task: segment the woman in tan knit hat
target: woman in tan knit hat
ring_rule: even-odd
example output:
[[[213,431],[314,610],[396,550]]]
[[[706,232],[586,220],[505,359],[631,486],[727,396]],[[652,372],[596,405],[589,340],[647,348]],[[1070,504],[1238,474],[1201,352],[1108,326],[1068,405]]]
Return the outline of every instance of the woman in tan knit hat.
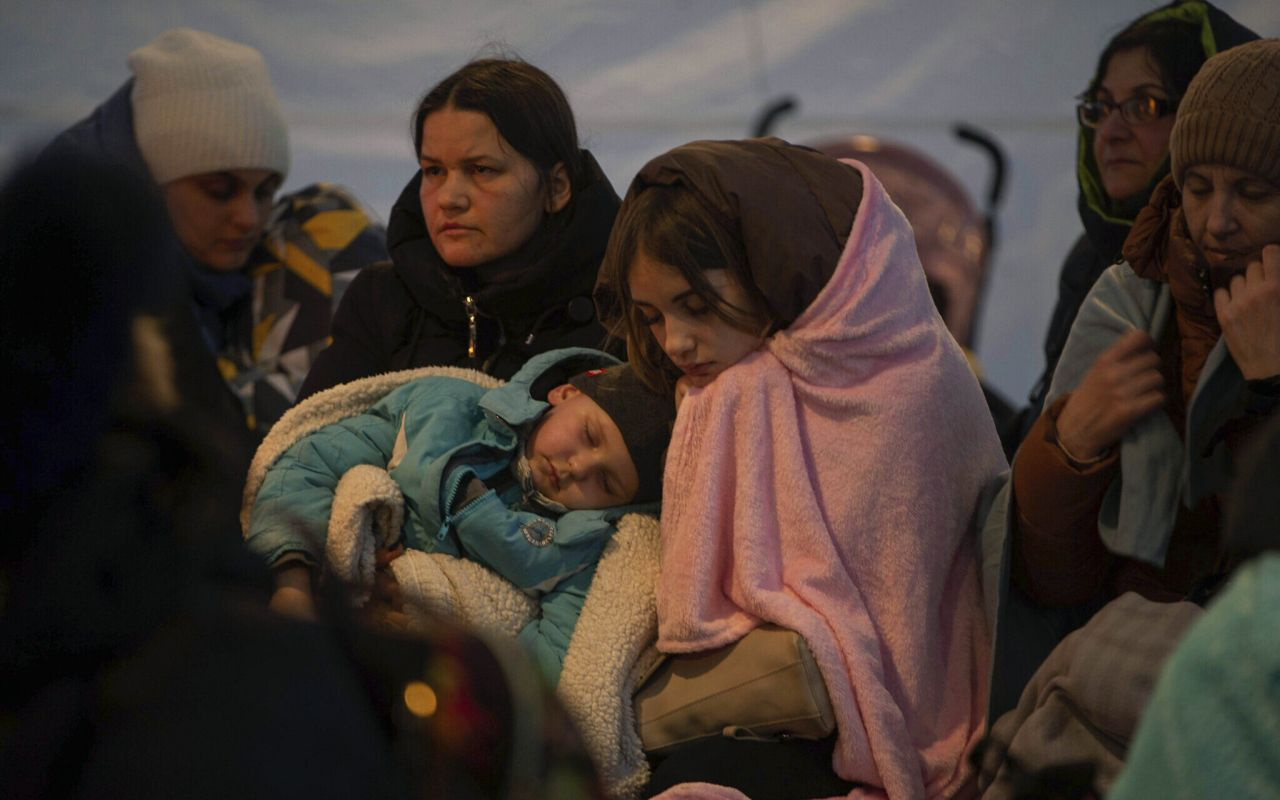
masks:
[[[1116,730],[1116,720],[1134,721],[1147,696],[1137,681],[1117,680],[1125,665],[1121,650],[1155,670],[1196,610],[1186,599],[1202,603],[1236,564],[1221,546],[1220,499],[1235,471],[1236,457],[1280,404],[1280,39],[1243,44],[1210,58],[1187,88],[1171,133],[1172,170],[1137,217],[1123,249],[1126,262],[1113,266],[1092,288],[1072,328],[1045,407],[1014,460],[1007,519],[1004,524],[1012,583],[1002,601],[1000,637],[1007,652],[1035,650],[1026,628],[1012,627],[1014,605],[1058,624],[1058,639],[1083,620],[1092,620],[1071,640],[1049,654],[1013,711],[993,724],[993,734],[1025,754],[1034,714],[1050,714],[1032,695],[1053,679],[1087,719],[1127,738],[1129,730]],[[1055,760],[1094,759],[1104,788],[1120,762],[1112,756],[1051,749]],[[997,642],[996,683],[1017,681],[1005,670]],[[1102,685],[1112,687],[1104,697],[1071,691]],[[1091,682],[1099,669],[1111,671],[1111,682]],[[1040,640],[1040,658],[1057,642]]]
[[[1197,247],[1214,291],[1214,310],[1229,352],[1247,381],[1265,379],[1280,374],[1280,39],[1260,40],[1239,52],[1210,61],[1190,88],[1177,119],[1171,151],[1174,177],[1181,189],[1181,201],[1188,234]]]

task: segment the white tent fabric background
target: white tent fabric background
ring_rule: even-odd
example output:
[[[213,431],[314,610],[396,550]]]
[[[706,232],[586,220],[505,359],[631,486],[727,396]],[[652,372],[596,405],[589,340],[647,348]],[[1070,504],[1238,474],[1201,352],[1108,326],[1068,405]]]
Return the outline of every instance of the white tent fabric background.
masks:
[[[799,111],[782,119],[774,133],[795,142],[864,132],[914,145],[956,173],[980,207],[990,168],[984,154],[951,136],[952,123],[965,120],[994,134],[1009,154],[1008,181],[979,329],[978,352],[993,386],[1020,401],[1042,366],[1041,341],[1056,291],[1057,269],[1081,227],[1075,209],[1073,96],[1085,86],[1103,43],[1130,19],[1160,4],[1154,0],[967,0],[958,3],[929,0],[537,0],[503,3],[486,0],[386,0],[358,2],[279,0],[85,2],[73,0],[6,0],[0,17],[0,165],[90,111],[127,78],[126,54],[168,27],[188,25],[252,44],[264,53],[291,128],[294,164],[285,189],[325,179],[346,184],[384,217],[415,166],[407,121],[415,101],[434,82],[496,42],[552,73],[569,94],[585,145],[592,149],[621,195],[637,168],[653,155],[690,139],[745,137],[762,106],[785,94],[799,100]],[[1280,36],[1280,4],[1272,0],[1224,0],[1217,5],[1264,36]]]

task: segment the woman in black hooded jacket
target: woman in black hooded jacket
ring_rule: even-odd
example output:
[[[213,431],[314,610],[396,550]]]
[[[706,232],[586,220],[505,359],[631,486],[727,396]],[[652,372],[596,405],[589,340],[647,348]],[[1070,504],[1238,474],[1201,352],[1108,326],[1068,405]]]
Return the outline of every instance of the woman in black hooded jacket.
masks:
[[[363,270],[348,289],[334,319],[332,345],[317,358],[299,396],[303,397],[336,384],[387,371],[435,365],[471,367],[505,380],[532,355],[568,345],[600,347],[607,338],[595,315],[590,295],[620,200],[591,155],[579,148],[573,116],[563,92],[544,71],[516,59],[485,59],[469,63],[431,89],[417,106],[413,119],[413,135],[420,167],[395,204],[387,228],[391,261]]]

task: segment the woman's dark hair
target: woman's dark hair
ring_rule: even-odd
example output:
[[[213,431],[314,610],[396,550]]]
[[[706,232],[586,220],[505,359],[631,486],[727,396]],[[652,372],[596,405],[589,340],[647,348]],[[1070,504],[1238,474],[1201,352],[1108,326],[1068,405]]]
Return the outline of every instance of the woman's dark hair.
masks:
[[[418,103],[412,122],[412,132],[416,153],[421,152],[424,121],[430,114],[447,107],[486,114],[501,136],[518,152],[532,163],[544,185],[548,183],[551,171],[557,164],[564,164],[573,194],[566,208],[570,208],[589,177],[579,146],[575,121],[569,104],[562,90],[550,76],[535,66],[515,58],[487,58],[470,62],[435,85]]]
[[[676,269],[700,298],[724,321],[739,329],[767,335],[777,328],[778,318],[750,275],[740,239],[725,228],[690,191],[680,186],[650,186],[628,198],[620,212],[601,268],[597,300],[611,334],[627,341],[628,358],[640,379],[654,391],[670,391],[674,380],[673,365],[649,331],[629,292],[629,271],[639,254]],[[705,272],[725,268],[747,296],[751,307],[745,309],[727,302],[707,280]]]
[[[1096,93],[1112,58],[1118,53],[1144,48],[1148,51],[1151,63],[1159,74],[1164,91],[1174,103],[1182,97],[1193,78],[1207,58],[1202,37],[1202,26],[1194,22],[1173,18],[1150,20],[1143,18],[1132,24],[1112,39],[1100,56],[1094,78],[1088,89],[1089,96]]]

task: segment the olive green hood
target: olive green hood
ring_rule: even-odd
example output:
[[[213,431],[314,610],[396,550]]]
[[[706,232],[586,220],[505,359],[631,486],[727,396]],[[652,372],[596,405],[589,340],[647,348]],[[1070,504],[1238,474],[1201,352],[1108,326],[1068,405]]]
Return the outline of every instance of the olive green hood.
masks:
[[[1169,161],[1167,156],[1144,190],[1133,197],[1120,201],[1114,201],[1106,195],[1093,154],[1093,129],[1079,125],[1077,150],[1078,210],[1087,235],[1096,250],[1105,256],[1119,257],[1121,246],[1138,212],[1147,202],[1153,189],[1169,172]],[[1200,29],[1199,43],[1205,60],[1221,50],[1259,38],[1256,34],[1219,9],[1202,0],[1178,0],[1143,15],[1128,25],[1109,42],[1105,52],[1117,38],[1139,26],[1165,20],[1179,20],[1193,24]],[[1086,94],[1092,94],[1101,83],[1104,65],[1101,61],[1086,90]]]

